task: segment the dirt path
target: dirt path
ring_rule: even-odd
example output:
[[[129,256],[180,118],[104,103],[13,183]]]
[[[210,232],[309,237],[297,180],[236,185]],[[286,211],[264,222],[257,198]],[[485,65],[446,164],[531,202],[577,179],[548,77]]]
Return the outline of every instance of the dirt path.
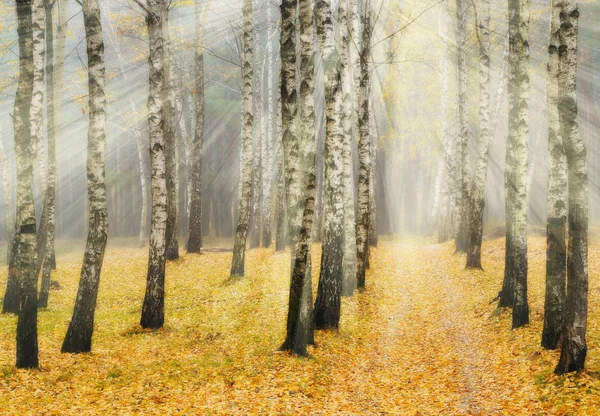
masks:
[[[485,304],[486,294],[472,275],[461,270],[458,264],[464,260],[457,256],[450,256],[447,247],[436,245],[409,245],[397,244],[385,252],[385,258],[375,257],[374,270],[378,271],[371,289],[377,299],[372,320],[383,323],[380,327],[374,326],[372,337],[376,340],[361,370],[362,375],[369,374],[375,386],[387,389],[391,394],[371,403],[379,412],[393,414],[427,414],[486,415],[501,414],[507,400],[511,402],[514,392],[506,387],[509,382],[494,372],[502,357],[496,348],[490,348],[490,333],[484,329],[488,321],[477,309]],[[394,260],[388,257],[394,252],[398,255]],[[370,392],[375,396],[377,388]]]

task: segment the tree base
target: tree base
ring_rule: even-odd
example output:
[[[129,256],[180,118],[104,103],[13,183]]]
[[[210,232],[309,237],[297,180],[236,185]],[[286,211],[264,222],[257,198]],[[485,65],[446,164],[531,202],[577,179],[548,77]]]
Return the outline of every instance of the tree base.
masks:
[[[560,359],[558,364],[554,371],[556,374],[560,375],[571,372],[580,371],[584,369],[586,354],[587,356],[587,345],[580,345],[573,341],[568,339],[564,339],[561,344],[562,344]]]
[[[512,323],[512,329],[516,329],[529,324],[529,310],[528,305],[522,305],[516,306],[516,304],[513,308]]]

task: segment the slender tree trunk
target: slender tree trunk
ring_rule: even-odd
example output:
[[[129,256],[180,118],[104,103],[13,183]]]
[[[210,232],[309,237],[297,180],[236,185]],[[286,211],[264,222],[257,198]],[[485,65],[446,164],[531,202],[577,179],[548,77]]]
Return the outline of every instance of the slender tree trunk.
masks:
[[[343,134],[341,122],[341,102],[342,96],[340,63],[333,23],[333,14],[330,0],[317,0],[315,4],[315,11],[317,32],[321,49],[323,65],[326,109],[325,162],[324,183],[324,217],[325,223],[319,284],[315,306],[315,324],[317,329],[337,329],[339,325],[343,276],[343,241],[344,231],[343,170],[342,166],[343,146]],[[345,6],[341,9],[345,14]],[[346,15],[341,18],[346,21]]]
[[[291,351],[294,355],[307,356],[307,344],[313,343],[311,261],[310,249],[315,206],[316,184],[316,146],[314,90],[314,48],[313,9],[311,0],[300,0],[300,27],[301,57],[300,70],[301,76],[300,95],[302,122],[299,151],[300,165],[302,169],[298,173],[303,192],[299,205],[302,212],[302,221],[299,235],[294,245],[292,253],[292,267],[287,324],[286,339],[281,349]]]
[[[567,159],[568,177],[568,203],[569,239],[567,259],[567,270],[568,278],[565,310],[564,331],[561,343],[561,356],[555,372],[559,374],[584,369],[587,350],[586,335],[588,308],[588,183],[587,148],[579,132],[577,97],[577,69],[579,18],[578,2],[574,0],[563,0],[560,16],[560,45],[559,50],[560,62],[559,83],[560,87],[558,104],[560,121],[560,131]]]
[[[278,134],[277,145],[277,193],[276,214],[277,218],[276,229],[276,250],[277,252],[285,250],[286,244],[286,212],[285,208],[286,204],[285,191],[285,180],[283,148],[280,140],[281,134]],[[280,116],[277,118],[281,118],[281,114]]]
[[[450,133],[448,119],[449,97],[448,87],[449,81],[449,52],[445,42],[441,59],[442,69],[442,89],[441,118],[442,116],[441,133],[444,147],[442,175],[440,210],[438,220],[438,240],[440,243],[449,240],[452,234],[452,231],[455,227],[452,206],[452,200],[455,193],[456,183],[455,173],[456,169],[455,164],[456,157],[455,156],[456,148],[453,135]],[[443,39],[447,39],[447,23],[445,19],[445,13],[441,12],[439,20],[440,32]]]
[[[178,197],[179,193],[178,172],[178,150],[176,128],[175,93],[175,78],[173,56],[169,24],[169,3],[165,3],[163,22],[162,26],[164,43],[164,57],[165,61],[164,68],[165,85],[164,94],[165,147],[166,167],[167,199],[167,207],[168,213],[166,235],[166,256],[167,260],[174,260],[179,258],[178,228]]]
[[[263,179],[262,174],[263,167],[262,162],[262,153],[263,139],[260,127],[262,120],[262,96],[261,92],[262,88],[262,83],[261,76],[256,74],[263,71],[255,71],[255,79],[253,83],[253,143],[252,180],[252,203],[250,220],[249,241],[249,249],[260,247],[261,238],[260,234],[262,227],[262,183]],[[255,66],[258,70],[258,59],[254,59]]]
[[[547,349],[557,349],[563,330],[563,320],[566,291],[566,237],[567,197],[568,188],[567,177],[567,162],[562,140],[560,134],[560,124],[558,103],[559,97],[559,72],[560,60],[559,55],[560,41],[559,37],[561,5],[558,0],[553,0],[552,5],[552,11],[547,72],[548,147],[549,151],[548,213],[547,226],[546,286],[544,312],[544,325],[542,335],[542,346]]]
[[[459,160],[458,168],[459,178],[457,186],[458,196],[458,209],[457,232],[455,238],[456,252],[467,252],[468,240],[469,189],[469,168],[468,164],[469,156],[468,100],[467,63],[466,59],[467,37],[467,9],[466,0],[457,0],[456,12],[457,14],[457,49],[458,67],[457,73],[458,79],[458,105],[459,137],[457,153]]]
[[[363,25],[361,59],[361,73],[359,89],[359,117],[358,121],[359,133],[358,151],[359,165],[358,192],[357,196],[358,204],[356,232],[357,256],[357,286],[359,290],[365,288],[365,279],[367,263],[368,249],[369,207],[369,197],[371,158],[369,115],[370,67],[369,63],[370,57],[371,27],[371,4],[367,0],[363,17]]]
[[[507,146],[506,168],[507,206],[507,242],[505,280],[511,282],[513,289],[513,328],[518,328],[529,323],[529,312],[527,298],[527,222],[528,206],[527,183],[527,169],[529,122],[529,45],[528,41],[529,31],[529,0],[509,0],[509,29],[511,88],[509,92],[509,134]],[[507,299],[501,296],[501,305]],[[507,296],[504,288],[500,295]]]
[[[54,243],[56,223],[56,215],[55,202],[57,181],[56,170],[56,137],[57,133],[56,118],[54,114],[55,105],[54,66],[53,31],[52,10],[55,3],[48,0],[44,1],[46,25],[46,59],[47,113],[48,151],[47,176],[46,195],[44,201],[44,209],[46,222],[45,237],[45,248],[42,252],[43,254],[41,287],[38,302],[38,307],[43,308],[47,308],[51,280],[52,260],[52,255],[54,252]],[[38,255],[41,253],[38,249]]]
[[[242,277],[245,273],[245,258],[246,242],[248,234],[252,196],[252,169],[253,113],[252,104],[253,72],[252,68],[253,56],[253,0],[244,0],[243,6],[244,28],[244,39],[243,46],[244,50],[242,74],[243,81],[242,98],[242,121],[240,167],[240,175],[238,209],[238,219],[233,251],[233,258],[230,277]]]
[[[201,249],[203,232],[202,227],[202,170],[204,134],[204,111],[205,107],[204,82],[204,27],[210,4],[210,2],[196,0],[195,10],[196,16],[196,40],[195,63],[195,78],[196,96],[194,138],[191,155],[191,164],[187,174],[191,176],[190,206],[188,238],[187,245],[187,251],[191,253],[199,253]]]
[[[68,20],[68,14],[69,0],[60,0],[58,4],[58,21],[56,39],[56,52],[54,60],[54,104],[53,115],[55,120],[56,136],[55,140],[58,140],[58,135],[60,128],[60,120],[62,102],[65,52],[66,44]],[[55,246],[53,242],[52,247],[52,251],[50,254],[52,270],[56,270],[56,265]],[[56,185],[58,188],[58,171],[59,167],[57,164],[56,175],[57,181]]]
[[[46,177],[45,149],[44,124],[44,78],[45,72],[44,68],[45,60],[45,16],[44,1],[40,2],[34,0],[32,3],[32,11],[33,49],[34,79],[33,94],[31,112],[31,126],[35,149],[35,162],[34,171],[37,171],[37,179],[39,182],[39,196],[41,200],[45,197]],[[40,225],[42,239],[38,234],[38,243],[45,240],[45,213],[42,213],[42,219]],[[39,255],[38,250],[38,261],[42,260]],[[42,252],[45,247],[42,243]]]
[[[36,221],[33,185],[33,167],[35,143],[35,136],[32,130],[31,113],[34,78],[32,15],[33,8],[42,7],[41,1],[16,0],[16,6],[18,27],[17,28],[19,47],[19,75],[13,115],[17,176],[17,211],[14,248],[10,270],[16,286],[13,290],[17,297],[16,308],[14,312],[18,313],[16,344],[16,368],[38,368],[37,317],[37,277],[35,273],[36,259]],[[9,293],[4,298],[5,308]],[[9,274],[9,286],[11,278]]]
[[[44,253],[46,246],[47,222],[47,209],[45,201],[46,189],[45,137],[44,136],[44,109],[45,39],[45,17],[44,0],[38,3],[32,2],[32,8],[33,18],[32,23],[34,41],[33,46],[34,81],[31,114],[31,123],[32,139],[36,149],[34,170],[38,173],[36,182],[39,184],[39,201],[41,198],[43,207],[37,235],[37,249],[36,276],[40,276],[39,275],[44,257]],[[34,188],[34,198],[36,197]]]
[[[150,0],[148,4],[149,12],[146,17],[149,39],[149,83],[148,116],[150,147],[152,204],[149,256],[146,290],[140,323],[143,328],[159,329],[164,325],[164,306],[166,247],[167,203],[164,109],[165,70],[164,65],[163,11],[166,7],[165,0]]]
[[[467,259],[466,268],[471,269],[482,269],[481,260],[481,250],[483,230],[483,218],[485,203],[485,187],[487,176],[489,153],[489,149],[493,133],[491,129],[490,110],[490,23],[491,17],[489,0],[482,0],[479,6],[478,19],[479,54],[480,118],[480,132],[476,170],[471,190]]]
[[[372,135],[371,142],[371,166],[369,186],[369,229],[368,233],[369,243],[369,254],[370,252],[370,247],[377,247],[378,243],[377,216],[377,191],[378,187],[377,183],[378,179],[377,175],[378,165],[378,145],[379,135],[376,128],[373,109],[371,106],[370,113],[370,119]],[[367,267],[370,267],[370,253],[367,259]]]
[[[350,68],[350,50],[349,27],[348,12],[345,1],[340,1],[338,12],[340,38],[340,67],[343,95],[340,115],[343,129],[343,152],[342,156],[343,170],[344,225],[343,266],[343,279],[342,296],[352,296],[356,287],[356,225],[352,146],[352,82]]]
[[[263,163],[264,172],[263,189],[263,200],[262,215],[263,219],[262,240],[263,247],[270,247],[272,242],[272,208],[274,156],[274,125],[273,121],[274,89],[274,67],[275,63],[273,51],[273,40],[274,34],[272,16],[272,6],[270,2],[267,2],[267,68],[267,112],[265,116],[266,122],[266,141],[264,146]]]
[[[298,0],[282,0],[282,24],[280,45],[281,65],[281,98],[282,140],[284,160],[283,168],[284,172],[287,223],[287,236],[288,242],[294,244],[298,237],[301,224],[302,214],[298,206],[302,191],[299,179],[299,138],[297,122],[298,113],[296,69],[296,21]]]
[[[86,32],[89,80],[89,122],[87,168],[89,215],[89,229],[74,312],[61,351],[71,353],[89,352],[91,347],[95,310],[101,271],[107,239],[108,227],[105,180],[106,116],[104,45],[102,34],[101,18],[98,0],[86,0],[83,4],[83,13]]]
[[[15,226],[13,198],[12,193],[12,179],[9,159],[3,149],[1,130],[0,133],[0,164],[2,167],[2,173],[4,193],[6,230],[7,232],[7,264],[11,264],[12,245],[14,237],[14,228]]]

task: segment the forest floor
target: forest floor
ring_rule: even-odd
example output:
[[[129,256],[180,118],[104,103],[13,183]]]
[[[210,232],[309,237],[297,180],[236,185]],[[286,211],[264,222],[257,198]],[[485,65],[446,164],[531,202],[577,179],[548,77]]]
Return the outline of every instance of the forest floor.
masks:
[[[344,299],[340,332],[316,332],[316,347],[310,347],[311,359],[301,359],[276,351],[283,340],[288,292],[289,252],[276,254],[264,248],[247,252],[246,277],[234,283],[228,280],[231,253],[187,254],[167,267],[166,328],[155,332],[141,330],[138,324],[145,283],[147,250],[113,245],[107,251],[100,287],[92,354],[76,355],[60,354],[60,347],[71,314],[78,283],[81,251],[62,252],[58,260],[59,268],[54,278],[61,283],[61,290],[51,292],[50,307],[39,314],[40,371],[15,370],[14,363],[16,317],[0,315],[0,415],[171,415],[265,415],[591,415],[600,413],[600,241],[593,241],[590,253],[590,304],[587,371],[563,377],[552,375],[559,354],[539,348],[542,323],[545,257],[545,238],[532,237],[529,248],[531,325],[512,331],[510,312],[498,312],[490,301],[497,295],[503,276],[504,239],[485,241],[483,249],[484,271],[464,271],[464,256],[454,255],[452,244],[435,244],[431,238],[384,240],[373,251],[366,292]],[[5,287],[6,267],[1,267],[0,288]],[[319,272],[314,261],[315,289]],[[313,255],[319,259],[319,247],[315,245]]]

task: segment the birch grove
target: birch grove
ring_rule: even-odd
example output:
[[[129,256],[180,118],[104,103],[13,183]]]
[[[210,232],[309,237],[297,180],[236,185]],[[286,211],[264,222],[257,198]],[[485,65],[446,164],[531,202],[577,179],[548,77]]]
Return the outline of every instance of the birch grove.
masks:
[[[528,414],[563,413],[578,407],[594,415],[600,408],[589,392],[598,387],[594,340],[600,335],[589,308],[600,301],[592,280],[599,263],[600,185],[600,64],[598,19],[600,4],[579,1],[403,0],[192,0],[13,0],[0,4],[0,269],[3,288],[0,340],[0,361],[7,387],[0,406],[16,413],[77,412],[83,399],[93,414],[112,412],[255,413],[275,412],[376,414],[389,403],[407,403],[423,412]],[[441,385],[455,385],[465,369],[477,387],[469,400],[456,401],[434,384],[422,383],[420,395],[400,382],[419,379],[424,364]],[[366,401],[358,387],[383,379]],[[407,368],[388,366],[390,362],[412,362]],[[325,384],[332,400],[322,401]]]

